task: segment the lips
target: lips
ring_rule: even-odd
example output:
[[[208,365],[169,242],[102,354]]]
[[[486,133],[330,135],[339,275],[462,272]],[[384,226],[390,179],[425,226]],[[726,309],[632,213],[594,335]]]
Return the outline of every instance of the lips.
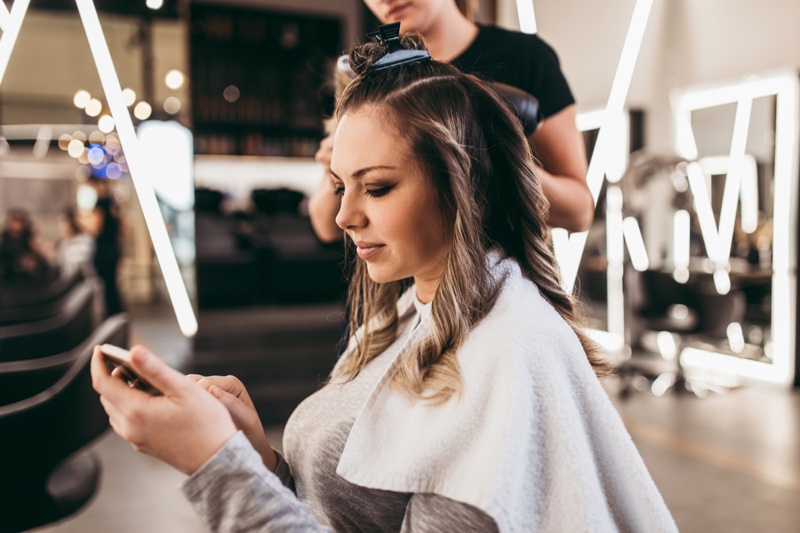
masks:
[[[387,18],[391,20],[397,20],[402,14],[410,5],[410,3],[402,3],[393,5],[390,9],[387,14]]]
[[[359,242],[356,243],[357,249],[357,254],[361,259],[366,260],[372,257],[383,249],[385,245],[380,244],[376,243]]]

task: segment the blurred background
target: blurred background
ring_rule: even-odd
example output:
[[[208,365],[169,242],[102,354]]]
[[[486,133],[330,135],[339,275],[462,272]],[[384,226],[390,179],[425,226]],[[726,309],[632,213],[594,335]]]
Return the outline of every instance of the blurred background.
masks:
[[[0,493],[0,531],[205,531],[176,488],[184,476],[136,452],[110,431],[86,378],[86,354],[95,343],[145,344],[184,372],[238,375],[248,387],[274,447],[280,449],[283,424],[297,404],[321,385],[336,360],[344,315],[343,246],[320,243],[310,225],[306,203],[323,175],[313,158],[333,110],[333,73],[336,57],[376,27],[377,21],[360,0],[32,0],[0,2],[0,456],[0,479],[17,479]],[[796,531],[800,520],[800,412],[797,340],[798,181],[800,140],[800,4],[794,0],[606,0],[533,0],[533,19],[527,2],[480,0],[477,21],[536,32],[555,49],[578,104],[578,123],[594,166],[589,178],[598,198],[595,221],[589,233],[574,235],[554,229],[553,242],[566,283],[584,303],[591,333],[616,363],[620,372],[604,383],[682,531]],[[628,32],[644,36],[626,46]]]

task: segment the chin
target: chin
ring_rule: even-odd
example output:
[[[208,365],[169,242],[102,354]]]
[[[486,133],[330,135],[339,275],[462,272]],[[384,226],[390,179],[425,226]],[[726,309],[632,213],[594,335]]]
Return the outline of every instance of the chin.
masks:
[[[367,271],[370,278],[376,283],[387,283],[401,279],[401,277],[392,272],[388,269],[379,267],[369,263],[367,263]]]

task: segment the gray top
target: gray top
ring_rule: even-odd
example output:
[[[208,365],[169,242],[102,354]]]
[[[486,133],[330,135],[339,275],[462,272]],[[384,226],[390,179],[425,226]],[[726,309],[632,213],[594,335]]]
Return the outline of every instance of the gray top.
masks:
[[[351,382],[332,382],[305,400],[295,411],[286,425],[284,437],[285,460],[280,456],[275,474],[269,472],[241,432],[184,483],[181,490],[213,531],[279,531],[283,532],[334,531],[394,531],[411,532],[434,531],[487,532],[498,531],[493,519],[475,507],[435,494],[403,493],[371,489],[349,483],[335,473],[351,427],[370,392],[407,338],[429,311],[429,306],[416,301],[408,313],[401,316],[397,340],[363,369]]]

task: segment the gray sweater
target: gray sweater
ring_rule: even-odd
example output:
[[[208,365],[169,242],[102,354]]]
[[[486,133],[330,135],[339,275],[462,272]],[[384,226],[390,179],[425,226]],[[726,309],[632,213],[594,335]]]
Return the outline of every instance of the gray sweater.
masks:
[[[336,469],[352,425],[368,395],[407,337],[429,311],[429,306],[416,302],[410,311],[401,317],[398,339],[350,382],[333,382],[308,398],[298,407],[286,425],[284,437],[285,461],[281,456],[275,473],[268,472],[258,454],[240,431],[213,457],[183,484],[182,490],[195,509],[213,531],[235,532],[250,531],[300,532],[321,531],[392,531],[415,532],[430,531],[489,532],[498,530],[494,520],[475,507],[434,494],[389,492],[350,484],[336,474]]]

